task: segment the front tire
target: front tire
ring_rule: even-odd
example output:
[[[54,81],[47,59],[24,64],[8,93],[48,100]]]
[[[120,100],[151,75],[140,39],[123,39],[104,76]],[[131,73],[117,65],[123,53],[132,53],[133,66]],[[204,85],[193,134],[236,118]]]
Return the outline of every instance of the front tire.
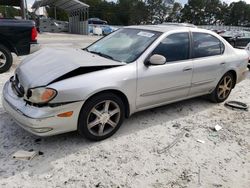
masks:
[[[90,140],[97,141],[103,140],[107,138],[112,136],[120,127],[124,120],[125,116],[125,108],[122,100],[116,95],[112,93],[102,93],[91,98],[84,104],[81,110],[79,115],[78,128],[78,132],[83,136]]]
[[[232,73],[226,73],[219,82],[218,84],[214,90],[210,95],[209,98],[210,96],[211,101],[217,103],[221,103],[225,101],[229,96],[234,86],[235,82],[234,75],[233,77]]]
[[[4,46],[0,44],[0,74],[5,72],[9,70],[12,65],[13,61],[13,59],[11,53],[8,48],[7,48]]]

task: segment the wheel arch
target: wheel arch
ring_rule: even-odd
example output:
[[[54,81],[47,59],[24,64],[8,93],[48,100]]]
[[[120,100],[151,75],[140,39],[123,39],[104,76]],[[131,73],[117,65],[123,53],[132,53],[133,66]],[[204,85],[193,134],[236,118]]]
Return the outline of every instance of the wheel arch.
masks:
[[[106,93],[112,93],[119,97],[123,102],[125,106],[125,116],[127,119],[130,115],[130,107],[129,102],[127,97],[122,91],[114,89],[106,89],[108,90],[98,91],[98,92],[93,94],[89,97],[88,97],[86,101],[89,100],[94,97],[101,94]]]
[[[17,54],[18,54],[17,51],[11,43],[4,39],[0,36],[0,44],[4,46],[9,49],[9,51],[14,53]]]
[[[233,88],[235,88],[237,81],[237,74],[235,70],[230,70],[225,74],[229,73],[232,74],[234,79]]]

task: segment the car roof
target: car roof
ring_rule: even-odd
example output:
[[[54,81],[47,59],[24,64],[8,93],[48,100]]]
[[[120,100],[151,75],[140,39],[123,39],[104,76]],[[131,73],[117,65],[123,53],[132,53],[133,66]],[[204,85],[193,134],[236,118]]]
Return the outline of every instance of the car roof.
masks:
[[[162,32],[177,31],[183,30],[188,31],[186,30],[195,31],[208,33],[212,33],[213,32],[205,29],[202,29],[194,27],[180,25],[172,24],[174,25],[168,24],[170,25],[166,24],[168,25],[144,25],[128,26],[124,28],[138,29],[147,30],[153,31]]]

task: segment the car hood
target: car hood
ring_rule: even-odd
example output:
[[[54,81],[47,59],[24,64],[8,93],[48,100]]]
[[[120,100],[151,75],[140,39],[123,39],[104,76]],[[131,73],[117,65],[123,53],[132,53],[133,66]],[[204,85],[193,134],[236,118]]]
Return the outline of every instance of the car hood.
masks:
[[[88,52],[80,49],[59,49],[45,48],[31,55],[24,59],[22,63],[20,64],[16,70],[16,74],[20,83],[25,89],[43,86],[47,85],[60,77],[77,69],[87,67],[110,67],[125,65],[125,63],[114,61]],[[99,69],[91,69],[94,71]]]

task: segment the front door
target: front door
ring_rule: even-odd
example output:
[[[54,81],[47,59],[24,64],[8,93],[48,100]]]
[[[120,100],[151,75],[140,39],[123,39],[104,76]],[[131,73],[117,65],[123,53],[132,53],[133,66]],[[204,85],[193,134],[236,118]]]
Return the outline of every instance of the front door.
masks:
[[[138,109],[154,106],[187,97],[191,86],[193,67],[192,61],[189,58],[190,40],[189,36],[189,32],[181,32],[168,35],[165,39],[163,39],[157,47],[153,51],[150,56],[156,54],[161,55],[165,57],[167,62],[163,65],[150,65],[146,66],[143,62],[138,62],[138,72],[137,93],[137,97],[136,104]]]

